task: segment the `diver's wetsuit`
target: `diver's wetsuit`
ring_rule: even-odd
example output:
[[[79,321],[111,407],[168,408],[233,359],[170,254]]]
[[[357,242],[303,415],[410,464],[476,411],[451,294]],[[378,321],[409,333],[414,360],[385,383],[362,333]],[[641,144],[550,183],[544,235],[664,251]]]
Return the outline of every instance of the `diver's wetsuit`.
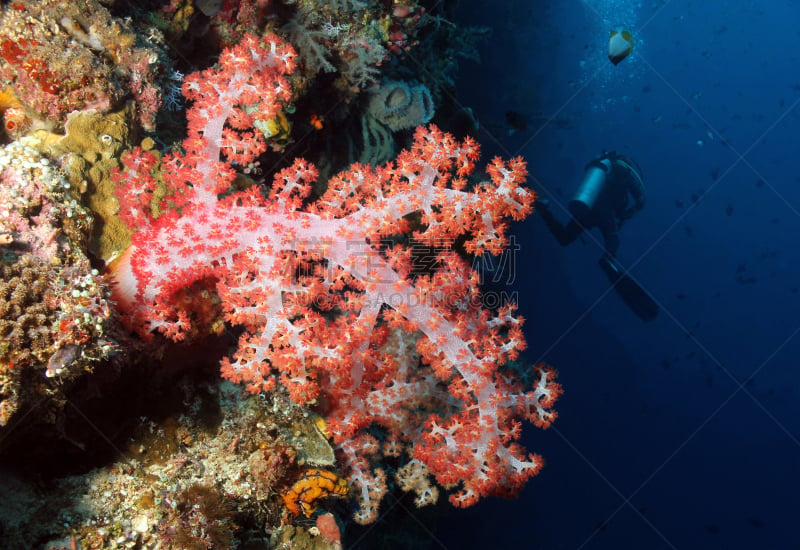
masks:
[[[573,215],[567,225],[562,225],[555,217],[548,207],[540,207],[538,211],[546,225],[560,243],[565,246],[573,242],[584,230],[596,227],[601,231],[605,244],[605,254],[613,260],[619,246],[619,229],[624,222],[645,206],[645,192],[640,167],[631,159],[612,152],[605,154],[589,163],[586,167],[599,166],[606,170],[605,166],[600,163],[605,159],[611,161],[610,173],[607,173],[604,187],[593,208],[579,220]],[[633,198],[633,204],[629,206],[628,194]]]

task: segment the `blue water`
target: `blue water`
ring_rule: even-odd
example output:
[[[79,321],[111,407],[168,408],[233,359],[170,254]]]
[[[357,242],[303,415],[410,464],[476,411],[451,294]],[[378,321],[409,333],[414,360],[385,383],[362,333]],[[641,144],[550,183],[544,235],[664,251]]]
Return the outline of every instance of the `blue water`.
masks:
[[[800,511],[800,402],[798,396],[800,345],[800,246],[800,169],[797,165],[800,91],[800,2],[786,0],[754,1],[529,1],[461,0],[462,23],[491,25],[495,33],[481,48],[482,64],[461,63],[460,102],[473,108],[480,122],[485,155],[524,156],[529,162],[532,187],[554,201],[554,211],[566,220],[562,207],[580,181],[584,164],[604,149],[615,149],[636,159],[645,173],[648,206],[623,227],[618,258],[662,307],[658,320],[644,324],[627,310],[595,264],[603,249],[598,233],[561,249],[535,214],[516,229],[521,250],[515,286],[527,324],[528,360],[543,360],[558,368],[566,393],[557,406],[560,417],[552,429],[525,433],[526,445],[546,457],[546,467],[513,502],[493,499],[448,517],[431,548],[627,549],[800,549],[800,532],[793,527]],[[605,58],[608,32],[619,25],[632,29],[637,45],[635,53],[615,67]],[[527,117],[529,127],[510,136],[504,114],[511,109]],[[550,123],[536,122],[537,115],[558,119]]]

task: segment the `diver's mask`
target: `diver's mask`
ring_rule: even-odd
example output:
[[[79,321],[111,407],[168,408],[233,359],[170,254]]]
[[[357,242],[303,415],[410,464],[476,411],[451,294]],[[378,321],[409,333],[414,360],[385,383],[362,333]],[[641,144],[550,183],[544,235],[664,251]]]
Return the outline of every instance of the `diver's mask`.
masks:
[[[612,161],[605,156],[592,161],[587,165],[584,177],[580,185],[575,194],[568,204],[568,209],[572,215],[578,222],[583,223],[587,222],[591,213],[595,206],[606,184],[608,175],[611,171],[612,167]]]

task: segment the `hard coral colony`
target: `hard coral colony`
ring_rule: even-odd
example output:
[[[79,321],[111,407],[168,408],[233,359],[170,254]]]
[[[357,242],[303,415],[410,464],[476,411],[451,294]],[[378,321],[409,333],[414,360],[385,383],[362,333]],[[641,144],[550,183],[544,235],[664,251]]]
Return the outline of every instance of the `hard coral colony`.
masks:
[[[3,260],[0,264],[0,335],[0,426],[5,426],[15,412],[23,406],[41,400],[41,395],[61,396],[62,384],[78,377],[115,350],[116,344],[107,336],[112,313],[108,299],[109,287],[80,248],[82,233],[91,222],[90,212],[67,194],[70,185],[49,162],[35,150],[15,142],[0,148],[0,235],[7,236],[5,246],[0,249]],[[34,371],[33,382],[26,382]]]

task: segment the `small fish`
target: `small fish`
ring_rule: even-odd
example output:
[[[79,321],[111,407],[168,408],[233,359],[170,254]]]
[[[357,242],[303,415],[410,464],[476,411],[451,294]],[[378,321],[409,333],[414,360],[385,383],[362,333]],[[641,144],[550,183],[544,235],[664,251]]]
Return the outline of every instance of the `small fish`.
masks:
[[[317,130],[323,130],[325,118],[317,114],[315,110],[310,110],[309,122],[312,127]]]
[[[634,41],[630,31],[626,29],[615,29],[610,32],[608,44],[608,58],[615,66],[627,57],[634,50]]]
[[[55,377],[63,372],[65,368],[77,359],[82,349],[77,344],[68,344],[56,350],[49,358],[45,375],[49,378]]]

